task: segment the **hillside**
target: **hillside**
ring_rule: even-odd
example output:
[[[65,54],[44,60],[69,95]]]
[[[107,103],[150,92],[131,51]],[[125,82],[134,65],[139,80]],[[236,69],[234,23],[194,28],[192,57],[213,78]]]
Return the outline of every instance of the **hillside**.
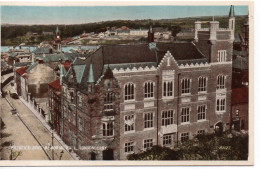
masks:
[[[61,32],[61,36],[63,39],[66,38],[80,35],[85,31],[86,33],[93,32],[99,32],[105,29],[101,28],[114,27],[114,26],[119,27],[126,26],[132,29],[144,28],[148,29],[152,22],[153,27],[163,27],[173,31],[180,30],[175,27],[186,28],[193,28],[196,20],[204,21],[208,21],[212,20],[212,16],[206,16],[204,17],[192,17],[171,19],[151,20],[119,20],[99,22],[82,24],[74,25],[58,25]],[[24,41],[28,41],[27,45],[28,44],[36,44],[44,40],[52,40],[54,36],[40,36],[36,38],[29,39],[24,36],[27,32],[31,32],[41,34],[43,31],[48,32],[55,32],[57,25],[21,25],[5,24],[1,26],[1,45],[18,45]],[[244,30],[243,25],[246,19],[246,16],[236,16],[236,32],[243,32]],[[218,20],[220,23],[220,27],[227,27],[228,23],[228,16],[215,16],[215,20]],[[206,23],[204,26],[208,26]]]

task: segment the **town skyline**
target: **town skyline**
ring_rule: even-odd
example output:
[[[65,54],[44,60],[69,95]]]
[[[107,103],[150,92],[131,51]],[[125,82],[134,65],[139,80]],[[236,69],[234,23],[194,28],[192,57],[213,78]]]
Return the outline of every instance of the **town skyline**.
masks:
[[[82,24],[87,23],[107,21],[116,20],[135,20],[152,19],[156,20],[163,19],[172,19],[189,17],[218,16],[224,16],[228,14],[226,12],[229,8],[229,6],[86,6],[82,7],[76,6],[71,7],[65,6],[54,7],[40,6],[1,6],[1,23],[4,24],[31,25],[46,25],[63,24],[67,25],[74,24]],[[236,15],[248,15],[248,6],[235,6]],[[99,11],[98,13],[95,11]]]

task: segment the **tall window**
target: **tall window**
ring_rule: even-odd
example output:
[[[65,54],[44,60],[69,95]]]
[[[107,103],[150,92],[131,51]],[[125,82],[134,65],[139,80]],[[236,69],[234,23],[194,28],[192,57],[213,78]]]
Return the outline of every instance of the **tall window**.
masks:
[[[134,151],[134,142],[127,142],[129,143],[125,143],[125,151],[126,153],[130,153]]]
[[[198,120],[205,120],[206,118],[206,105],[200,105],[202,106],[198,106]]]
[[[164,135],[163,138],[163,146],[171,145],[172,143],[172,135]]]
[[[153,139],[145,139],[144,142],[144,149],[147,149],[152,147],[153,145]]]
[[[132,131],[134,131],[134,127],[135,123],[134,119],[134,115],[126,115],[125,117],[124,115],[125,125],[125,132]]]
[[[226,62],[226,50],[218,50],[218,62]]]
[[[191,80],[189,79],[182,79],[182,88],[181,92],[182,90],[182,94],[190,93],[190,84]]]
[[[162,126],[165,126],[173,124],[173,110],[169,110],[167,111],[163,111],[162,114]]]
[[[153,98],[154,96],[154,83],[152,82],[145,82],[144,91],[144,98]]]
[[[163,84],[163,96],[167,97],[168,96],[173,96],[173,82],[171,81],[164,81]]]
[[[107,92],[109,93],[105,93],[104,98],[104,110],[113,110],[114,108],[114,106],[115,94],[111,92]]]
[[[181,117],[181,123],[185,123],[190,122],[190,108],[182,108]]]
[[[113,122],[103,122],[103,136],[113,136],[113,135],[114,131],[113,133],[114,129]]]
[[[145,113],[144,116],[144,128],[152,128],[153,126],[153,113]]]
[[[206,77],[199,77],[198,84],[198,92],[201,92],[206,91],[206,84],[207,80]]]
[[[134,88],[134,84],[133,83],[129,83],[125,85],[125,100],[134,100],[134,92],[135,94]]]
[[[189,140],[189,133],[188,132],[186,133],[181,133],[181,142],[183,142]]]
[[[224,89],[225,87],[225,76],[223,75],[219,75],[217,78],[217,89]]]
[[[217,98],[216,109],[217,112],[221,111],[225,111],[226,99],[224,98]]]

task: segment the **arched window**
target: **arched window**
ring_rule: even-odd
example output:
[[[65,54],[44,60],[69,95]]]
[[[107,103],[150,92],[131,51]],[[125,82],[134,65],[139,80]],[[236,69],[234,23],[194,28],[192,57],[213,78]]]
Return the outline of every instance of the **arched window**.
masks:
[[[133,83],[129,83],[125,85],[125,100],[134,100],[134,95],[135,93],[134,88],[134,84]]]
[[[113,136],[114,131],[114,127],[113,122],[103,122],[103,136]]]
[[[144,98],[153,98],[154,96],[154,83],[152,82],[145,82],[144,89]]]
[[[190,93],[190,84],[191,80],[186,78],[184,79],[182,79],[182,94]]]
[[[217,89],[224,89],[225,87],[225,76],[223,75],[219,75],[217,78]]]
[[[198,82],[198,92],[201,92],[206,91],[206,88],[207,84],[206,86],[207,80],[207,78],[205,77],[201,77],[203,76],[199,77]]]
[[[114,108],[114,106],[115,94],[111,92],[107,92],[106,94],[105,92],[104,99],[104,110],[113,110]]]

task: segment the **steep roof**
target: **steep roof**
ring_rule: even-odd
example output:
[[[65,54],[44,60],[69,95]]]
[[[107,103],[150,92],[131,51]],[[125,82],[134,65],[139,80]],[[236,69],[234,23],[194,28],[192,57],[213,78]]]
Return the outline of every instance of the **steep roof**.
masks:
[[[246,87],[242,87],[244,88],[240,88],[232,89],[232,105],[247,103],[248,103],[248,88]]]
[[[61,91],[60,79],[59,78],[54,81],[50,83],[49,82],[49,86],[50,86],[54,89],[58,91]]]
[[[235,6],[231,5],[229,15],[229,17],[235,17],[234,7]]]
[[[39,54],[50,54],[50,49],[52,49],[52,53],[58,53],[58,51],[52,48],[48,47],[38,47],[40,48],[36,48],[33,52],[32,50],[32,53]]]
[[[26,74],[26,71],[28,67],[26,66],[27,67],[22,67],[16,70],[17,73],[22,76],[25,72]]]
[[[157,52],[149,50],[148,44],[121,45],[112,45],[102,46],[90,55],[86,57],[76,57],[71,66],[71,67],[65,76],[64,80],[68,79],[70,73],[74,73],[74,77],[77,83],[83,86],[88,82],[90,74],[91,76],[91,81],[97,81],[103,73],[107,70],[108,64],[112,71],[114,68],[121,69],[119,68],[127,69],[125,68],[141,67],[145,68],[146,66],[150,67],[154,66],[155,68],[157,65],[157,61],[156,57],[157,55],[159,64],[162,58],[163,58],[167,51],[170,51],[173,56],[178,64],[193,63],[203,63],[208,62],[206,58],[196,46],[195,44],[187,42],[186,43],[180,42],[182,43],[158,43],[157,46],[158,49]],[[92,68],[89,67],[92,63]],[[88,71],[93,70],[93,73]]]

